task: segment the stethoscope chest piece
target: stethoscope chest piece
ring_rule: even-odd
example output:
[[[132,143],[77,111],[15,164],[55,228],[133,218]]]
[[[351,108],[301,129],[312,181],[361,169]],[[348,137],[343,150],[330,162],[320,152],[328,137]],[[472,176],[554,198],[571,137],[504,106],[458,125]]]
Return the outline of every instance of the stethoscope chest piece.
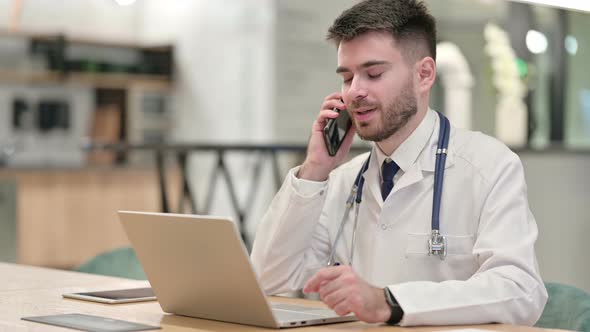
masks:
[[[446,257],[447,251],[447,241],[446,237],[440,234],[439,230],[432,230],[431,237],[428,242],[429,246],[429,255],[433,255],[438,256],[442,261]]]

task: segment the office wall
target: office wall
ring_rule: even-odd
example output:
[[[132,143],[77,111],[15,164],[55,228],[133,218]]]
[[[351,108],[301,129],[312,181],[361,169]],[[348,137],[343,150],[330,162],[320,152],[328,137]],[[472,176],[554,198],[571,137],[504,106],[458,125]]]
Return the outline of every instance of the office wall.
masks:
[[[26,31],[49,33],[62,32],[70,36],[99,38],[107,40],[136,41],[138,32],[137,23],[140,13],[134,6],[120,7],[112,0],[90,0],[86,1],[74,0],[36,0],[34,1],[22,1],[22,8],[19,23],[19,28]],[[0,0],[0,27],[5,28],[10,25],[14,0]]]
[[[235,0],[213,1],[200,0],[192,1],[177,0],[169,1],[148,0],[142,2],[139,38],[144,43],[172,42],[175,46],[176,56],[176,72],[178,76],[176,137],[180,140],[189,140],[233,142],[243,140],[268,141],[271,115],[273,58],[272,53],[272,31],[274,16],[272,1],[245,1]]]
[[[587,243],[590,232],[590,207],[587,200],[590,195],[590,178],[587,174],[590,167],[590,153],[583,152],[579,153],[562,151],[551,151],[547,152],[521,152],[520,156],[525,169],[530,207],[536,219],[539,229],[539,235],[536,250],[543,279],[547,281],[556,281],[574,285],[590,292],[590,266],[588,262]]]
[[[324,0],[320,1],[308,0],[277,0],[276,47],[276,67],[275,80],[276,84],[275,117],[273,124],[273,131],[277,140],[284,142],[294,142],[305,143],[312,124],[325,97],[332,92],[340,91],[340,77],[334,73],[337,66],[335,45],[324,41],[328,28],[343,9],[357,2],[353,0]]]
[[[176,103],[175,140],[183,142],[245,143],[272,142],[274,138],[272,129],[274,114],[273,108],[274,92],[274,44],[273,35],[275,21],[274,0],[249,1],[237,0],[210,1],[204,0],[175,0],[169,1],[149,0],[142,2],[142,13],[139,28],[139,37],[142,42],[149,43],[171,42],[175,45],[177,84],[174,98]],[[208,185],[216,160],[212,154],[197,154],[189,160],[191,186],[196,193],[197,207],[203,208]],[[236,182],[240,204],[244,206],[248,196],[247,189],[250,185],[250,175],[258,156],[249,154],[229,155],[228,169]],[[274,192],[269,177],[259,188],[254,205],[248,209],[250,219],[259,220]],[[221,180],[213,199],[214,203],[209,213],[234,217],[227,188]],[[253,236],[256,224],[249,224],[249,233]]]

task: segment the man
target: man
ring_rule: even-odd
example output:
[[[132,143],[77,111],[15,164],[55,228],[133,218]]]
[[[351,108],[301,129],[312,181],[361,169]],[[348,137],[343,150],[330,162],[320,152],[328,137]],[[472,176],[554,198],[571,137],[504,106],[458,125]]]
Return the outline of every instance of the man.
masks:
[[[519,158],[499,141],[481,134],[451,127],[444,177],[440,215],[440,231],[447,239],[447,256],[429,254],[435,161],[441,119],[429,106],[429,95],[436,76],[435,22],[423,3],[416,0],[366,0],[342,13],[329,30],[328,39],[335,41],[338,48],[338,73],[342,79],[342,91],[327,96],[313,125],[306,158],[302,165],[291,170],[260,225],[252,254],[252,260],[266,292],[272,294],[301,289],[308,293],[319,293],[321,300],[340,315],[353,313],[363,321],[407,325],[470,324],[493,322],[532,325],[539,318],[548,297],[538,270],[534,249],[537,233],[536,224],[528,206],[523,169]],[[375,142],[371,152],[358,214],[358,225],[354,221],[354,208],[346,214],[346,202],[357,175],[369,155],[364,154],[336,168],[347,156],[355,132],[363,139]],[[329,157],[322,136],[327,119],[338,117],[333,108],[348,109],[354,124],[336,156]],[[326,266],[332,255],[341,266]],[[344,223],[342,233],[338,236],[341,219]],[[380,171],[388,168],[389,177]]]

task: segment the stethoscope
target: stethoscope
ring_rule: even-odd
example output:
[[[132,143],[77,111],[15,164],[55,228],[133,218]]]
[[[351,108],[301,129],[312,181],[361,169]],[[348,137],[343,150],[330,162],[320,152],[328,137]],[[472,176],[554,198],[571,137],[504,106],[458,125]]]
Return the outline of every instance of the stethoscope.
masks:
[[[447,240],[440,232],[440,210],[444,175],[450,132],[450,124],[448,119],[442,114],[438,112],[440,120],[440,127],[436,155],[434,178],[433,200],[433,204],[431,226],[431,235],[428,241],[429,255],[435,255],[442,259],[446,256]],[[351,209],[355,206],[355,212],[349,260],[349,264],[352,265],[353,260],[360,203],[362,202],[362,194],[365,180],[363,176],[369,166],[371,154],[369,156],[362,166],[356,177],[346,202],[346,209],[342,219],[332,247],[329,255],[328,266],[339,265],[335,260],[335,254],[337,245],[339,240],[342,236],[343,229]]]

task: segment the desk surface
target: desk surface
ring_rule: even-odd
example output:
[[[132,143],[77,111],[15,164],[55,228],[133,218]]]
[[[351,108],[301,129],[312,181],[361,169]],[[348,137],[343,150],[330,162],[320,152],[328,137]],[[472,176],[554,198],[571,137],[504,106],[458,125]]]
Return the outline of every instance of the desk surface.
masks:
[[[163,312],[157,302],[150,302],[130,304],[109,305],[61,298],[63,293],[149,286],[148,282],[100,276],[28,266],[0,263],[0,331],[74,331],[31,322],[22,321],[20,317],[58,314],[63,313],[81,313],[161,326],[163,331],[273,331],[269,329],[170,315]],[[468,327],[425,327],[408,329],[355,322],[348,323],[281,330],[295,332],[304,331],[394,331],[411,330],[416,332],[449,330]],[[539,332],[548,330],[526,327],[503,325],[480,325],[471,328],[496,331],[508,331]],[[322,303],[298,299],[276,298],[277,301],[320,305]]]

